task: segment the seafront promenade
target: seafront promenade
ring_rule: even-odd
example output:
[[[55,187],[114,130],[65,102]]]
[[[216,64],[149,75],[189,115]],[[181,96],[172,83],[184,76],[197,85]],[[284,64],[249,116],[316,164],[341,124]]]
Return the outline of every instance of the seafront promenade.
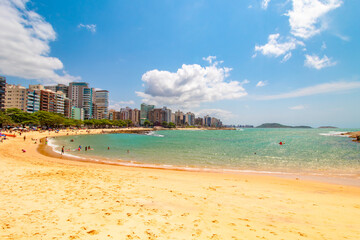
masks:
[[[1,179],[0,212],[0,239],[346,239],[356,239],[360,234],[360,188],[350,186],[330,184],[304,180],[299,176],[289,179],[258,175],[206,173],[125,167],[74,161],[42,155],[38,151],[38,145],[31,140],[56,136],[82,134],[97,134],[111,130],[100,129],[88,131],[82,130],[75,132],[62,130],[58,133],[40,132],[25,133],[26,141],[21,137],[11,138],[0,144],[0,175]]]

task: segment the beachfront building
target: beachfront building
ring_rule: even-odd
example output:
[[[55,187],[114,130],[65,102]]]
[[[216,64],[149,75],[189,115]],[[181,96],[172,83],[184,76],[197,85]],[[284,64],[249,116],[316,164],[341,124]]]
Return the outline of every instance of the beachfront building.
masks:
[[[134,126],[139,126],[140,122],[140,110],[139,110],[135,108],[136,109],[130,109],[129,112],[129,118],[132,122]]]
[[[63,84],[59,84],[55,85],[49,86],[44,86],[45,89],[48,89],[54,92],[58,92],[60,91],[64,93],[67,98],[68,96],[68,89],[69,87]]]
[[[151,122],[155,125],[157,126],[162,124],[160,123],[162,123],[164,118],[164,114],[161,108],[154,108],[156,109],[152,109],[149,113],[148,118],[148,120]]]
[[[167,123],[171,122],[171,119],[172,113],[171,109],[168,109],[168,108],[164,106],[162,109],[163,115],[164,113],[163,117],[163,121],[167,122]]]
[[[83,88],[83,102],[82,106],[84,110],[84,119],[87,120],[94,118],[93,113],[95,98],[95,91],[93,88],[85,87],[87,88]]]
[[[194,126],[195,124],[195,114],[190,112],[189,112],[185,114],[184,118],[185,124],[189,125],[190,126]]]
[[[175,123],[175,118],[176,120],[175,116],[175,113],[171,113],[171,121],[169,122]]]
[[[94,115],[96,119],[102,119],[107,118],[108,113],[109,101],[109,91],[105,90],[97,90],[95,94],[95,104]]]
[[[215,117],[211,118],[211,127],[221,127],[222,125],[222,121],[221,123],[220,119],[214,118]]]
[[[0,76],[0,110],[4,109],[5,101],[5,94],[6,82],[6,78],[1,76]]]
[[[18,85],[6,84],[5,91],[5,102],[4,107],[5,109],[14,108],[21,109],[19,110],[26,111],[27,109],[27,90],[24,86]]]
[[[84,110],[83,108],[71,107],[71,118],[77,120],[84,120]]]
[[[204,124],[204,119],[200,117],[196,118],[195,119],[195,125],[198,126],[203,126]]]
[[[88,88],[88,83],[84,82],[71,82],[69,85],[68,92],[68,96],[71,100],[71,106],[73,106],[77,108],[82,108],[83,106],[83,98],[84,88]]]
[[[71,116],[71,100],[69,98],[65,97],[64,100],[64,116],[68,118],[72,117]]]
[[[41,91],[40,100],[40,110],[50,112],[63,114],[64,116],[65,110],[65,99],[66,97],[64,93],[59,91],[60,92],[54,92],[48,89],[43,89],[45,90],[39,90]]]
[[[204,118],[204,126],[210,127],[211,125],[211,120],[212,118],[208,115],[207,114]]]
[[[36,89],[32,89],[31,88],[27,89],[27,97],[26,110],[28,113],[32,113],[36,112],[40,110],[40,99],[41,91]]]
[[[179,110],[175,112],[175,125],[180,126],[184,124],[184,113]]]
[[[141,104],[140,115],[140,124],[143,125],[146,120],[149,120],[149,112],[156,107],[153,105],[148,105],[144,103]]]

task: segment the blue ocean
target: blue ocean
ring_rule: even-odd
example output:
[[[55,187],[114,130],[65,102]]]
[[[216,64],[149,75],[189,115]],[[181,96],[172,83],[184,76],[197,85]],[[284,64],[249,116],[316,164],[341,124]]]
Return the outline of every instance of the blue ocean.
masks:
[[[112,134],[90,135],[57,137],[50,140],[50,144],[58,152],[64,145],[67,154],[96,161],[108,162],[113,164],[157,167],[166,168],[226,171],[282,173],[346,176],[360,178],[360,144],[345,136],[341,136],[340,133],[351,131],[359,131],[359,129],[239,129],[235,130],[198,130],[194,131],[176,130],[155,131],[148,134]],[[77,150],[81,145],[81,151]],[[90,146],[90,150],[84,151]]]

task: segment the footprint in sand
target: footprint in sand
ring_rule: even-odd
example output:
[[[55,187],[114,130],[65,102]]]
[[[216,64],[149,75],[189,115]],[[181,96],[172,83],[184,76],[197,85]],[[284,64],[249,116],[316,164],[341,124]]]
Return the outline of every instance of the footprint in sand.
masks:
[[[91,230],[87,232],[87,233],[91,235],[95,235],[99,233],[97,230]]]

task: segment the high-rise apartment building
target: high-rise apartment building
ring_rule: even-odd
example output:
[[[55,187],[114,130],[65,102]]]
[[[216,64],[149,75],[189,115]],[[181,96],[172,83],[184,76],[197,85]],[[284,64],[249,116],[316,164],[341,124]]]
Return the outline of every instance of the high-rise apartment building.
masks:
[[[59,91],[60,92],[54,92],[48,89],[44,90],[41,90],[40,103],[40,110],[50,112],[59,113],[64,115],[65,111],[65,98],[66,98],[64,93]]]
[[[60,91],[64,93],[67,98],[68,96],[68,89],[69,87],[63,84],[59,84],[55,85],[49,86],[44,86],[45,89],[48,89],[54,92],[58,92]]]
[[[133,123],[135,126],[139,126],[140,122],[140,110],[139,110],[135,108],[136,109],[130,109],[129,112],[129,118]]]
[[[68,93],[68,98],[72,99],[71,100],[71,105],[78,108],[82,108],[83,106],[83,100],[84,88],[88,88],[88,83],[84,82],[72,82],[69,84]]]
[[[154,109],[155,106],[153,105],[148,105],[144,103],[141,104],[140,117],[140,124],[143,125],[146,120],[149,120],[149,112],[153,109]]]
[[[168,108],[164,106],[162,109],[163,113],[164,113],[163,120],[164,121],[166,121],[168,123],[172,121],[171,119],[172,113],[171,109],[168,109]]]
[[[86,120],[91,119],[95,116],[93,116],[94,104],[95,90],[92,88],[90,88],[86,87],[88,88],[83,88],[83,102],[82,107],[84,110],[84,119]]]
[[[77,120],[84,120],[84,112],[83,108],[81,108],[71,107],[71,118]]]
[[[178,125],[183,125],[184,123],[184,113],[179,110],[175,112],[175,124]]]
[[[64,100],[64,116],[68,118],[71,118],[71,100],[69,98],[65,97]]]
[[[0,110],[4,109],[5,101],[5,94],[6,82],[6,78],[1,76],[0,76]]]
[[[190,112],[189,112],[185,114],[184,119],[185,124],[189,124],[187,125],[191,126],[195,125],[195,114]]]
[[[211,119],[213,119],[209,116],[207,114],[204,118],[204,125],[210,127],[211,125]]]
[[[27,90],[25,87],[18,85],[6,84],[5,91],[5,104],[4,108],[8,109],[9,108],[17,108],[23,111],[27,111]]]
[[[199,126],[203,126],[204,124],[204,119],[200,117],[196,118],[195,119],[195,125]]]
[[[96,107],[95,116],[96,119],[101,119],[106,118],[107,114],[108,116],[109,98],[109,92],[106,90],[97,90],[95,96],[95,103]]]
[[[42,91],[38,90],[27,89],[27,97],[26,110],[28,113],[32,113],[36,112],[40,110],[40,98],[41,92]]]

